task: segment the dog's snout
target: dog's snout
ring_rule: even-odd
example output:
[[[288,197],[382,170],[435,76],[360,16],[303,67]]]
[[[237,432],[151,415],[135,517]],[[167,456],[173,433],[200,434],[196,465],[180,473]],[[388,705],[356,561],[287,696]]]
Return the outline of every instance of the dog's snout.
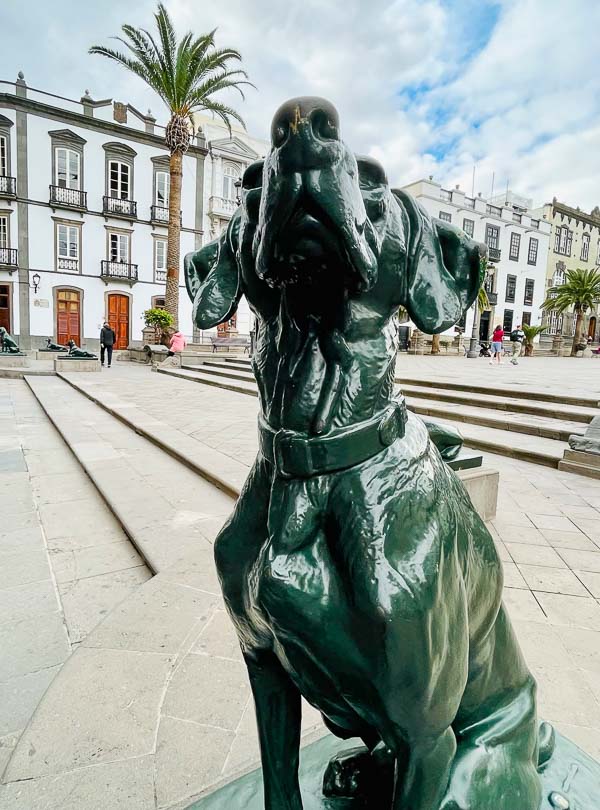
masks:
[[[272,143],[275,148],[280,148],[289,141],[300,139],[307,145],[312,143],[316,147],[319,142],[339,140],[339,117],[337,111],[333,105],[325,99],[317,97],[299,97],[286,102],[279,108],[274,117],[271,130]]]

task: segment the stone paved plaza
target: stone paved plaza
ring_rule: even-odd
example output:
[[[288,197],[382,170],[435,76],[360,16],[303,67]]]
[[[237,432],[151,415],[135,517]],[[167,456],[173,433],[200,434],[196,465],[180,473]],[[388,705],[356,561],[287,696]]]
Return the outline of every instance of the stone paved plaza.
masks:
[[[151,372],[151,368],[123,362],[100,374],[71,374],[69,379],[79,390],[55,377],[0,381],[0,558],[2,565],[0,630],[3,655],[0,664],[0,770],[5,769],[0,794],[0,810],[95,810],[184,808],[196,794],[257,761],[252,705],[235,638],[221,601],[210,546],[256,453],[256,398]],[[524,653],[539,684],[540,713],[591,754],[600,758],[600,481],[501,456],[485,454],[485,464],[500,471],[498,515],[488,524],[505,565],[505,599]],[[496,369],[480,361],[402,357],[397,372],[408,379],[462,379],[476,384],[561,390],[563,394],[600,396],[600,361],[544,358]],[[317,713],[306,706],[305,735],[321,734]],[[220,490],[198,475],[194,466],[211,469]]]

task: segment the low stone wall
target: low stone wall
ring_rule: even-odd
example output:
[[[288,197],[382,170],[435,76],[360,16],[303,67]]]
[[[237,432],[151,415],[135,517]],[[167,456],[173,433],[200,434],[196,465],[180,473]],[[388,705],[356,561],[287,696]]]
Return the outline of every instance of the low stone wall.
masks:
[[[57,357],[65,356],[68,353],[66,352],[51,351],[38,349],[35,353],[37,361],[49,361],[54,359]]]
[[[19,355],[6,353],[0,353],[0,368],[8,368],[29,367],[30,364],[28,355],[23,354]]]
[[[97,359],[69,359],[56,357],[54,360],[54,368],[55,372],[100,372],[100,361]]]
[[[484,521],[492,520],[496,516],[497,507],[499,480],[499,472],[490,468],[481,467],[472,469],[461,470],[456,473],[467,490],[477,512]]]

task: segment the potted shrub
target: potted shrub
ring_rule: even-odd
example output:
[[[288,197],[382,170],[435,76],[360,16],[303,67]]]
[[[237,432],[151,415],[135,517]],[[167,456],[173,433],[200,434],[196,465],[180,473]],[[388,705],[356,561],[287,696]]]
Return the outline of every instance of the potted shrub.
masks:
[[[161,308],[152,308],[144,311],[143,316],[146,327],[154,328],[155,336],[154,343],[159,344],[168,345],[168,331],[174,322],[174,318],[172,314]]]
[[[546,326],[540,325],[532,326],[524,323],[521,327],[525,335],[525,343],[524,356],[529,357],[533,356],[534,348],[534,339],[545,330]]]

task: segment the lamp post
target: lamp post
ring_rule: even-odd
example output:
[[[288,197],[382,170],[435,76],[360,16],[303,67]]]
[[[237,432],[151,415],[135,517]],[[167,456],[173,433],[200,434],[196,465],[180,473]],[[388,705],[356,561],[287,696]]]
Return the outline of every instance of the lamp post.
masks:
[[[469,348],[467,355],[468,358],[477,358],[479,355],[478,347],[479,343],[479,334],[478,336],[480,320],[479,301],[479,296],[478,294],[473,305],[473,322]],[[494,265],[489,265],[486,274],[486,280],[491,276],[493,276],[494,269]]]
[[[242,184],[242,180],[238,176],[238,179],[234,182],[234,186],[236,190],[236,204],[239,206],[241,203],[240,191]]]
[[[32,280],[34,289],[34,293],[37,294],[38,289],[40,285],[41,279],[40,275],[38,273],[34,273],[32,277]]]

